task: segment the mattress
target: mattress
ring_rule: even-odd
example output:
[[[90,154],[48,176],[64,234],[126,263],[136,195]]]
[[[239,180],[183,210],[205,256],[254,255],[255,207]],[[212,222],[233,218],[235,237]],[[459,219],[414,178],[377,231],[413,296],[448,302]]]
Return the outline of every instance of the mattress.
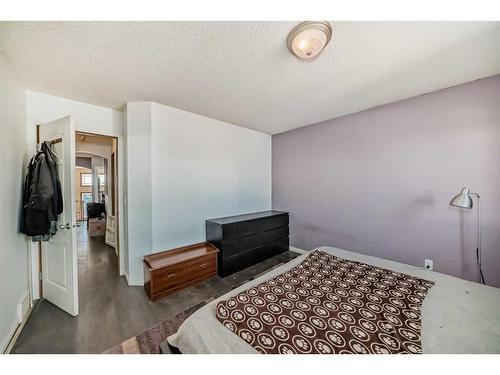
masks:
[[[336,248],[320,247],[319,249],[338,257],[380,267],[433,281],[435,285],[430,289],[423,303],[421,312],[422,324],[421,336],[422,350],[423,354],[440,353],[500,353],[500,289],[482,285],[424,269]],[[217,320],[215,311],[217,303],[289,270],[302,262],[308,256],[305,254],[247,283],[211,302],[191,315],[180,327],[177,333],[168,338],[168,343],[186,354],[209,353],[242,354],[255,354],[259,352],[225,327]]]

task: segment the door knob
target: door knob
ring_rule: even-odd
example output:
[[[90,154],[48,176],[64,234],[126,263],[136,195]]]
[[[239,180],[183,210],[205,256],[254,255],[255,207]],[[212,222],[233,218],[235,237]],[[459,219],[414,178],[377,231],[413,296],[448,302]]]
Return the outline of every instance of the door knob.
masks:
[[[66,225],[62,224],[60,224],[59,227],[59,229],[63,230],[66,229]]]

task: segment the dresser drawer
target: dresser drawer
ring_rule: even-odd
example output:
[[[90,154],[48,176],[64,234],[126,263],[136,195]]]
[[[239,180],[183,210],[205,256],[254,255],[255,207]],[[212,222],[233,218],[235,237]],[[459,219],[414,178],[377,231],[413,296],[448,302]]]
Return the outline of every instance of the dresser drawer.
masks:
[[[228,257],[218,256],[218,271],[221,276],[225,277],[244,268],[251,266],[264,260],[288,250],[289,248],[289,237],[280,239],[252,249],[249,249]]]
[[[288,214],[283,214],[257,220],[227,224],[222,227],[223,233],[223,238],[226,240],[230,240],[250,235],[267,231],[281,227],[288,226],[289,221]]]
[[[219,250],[221,251],[220,256],[225,257],[229,257],[244,251],[265,245],[266,244],[271,242],[289,237],[289,227],[287,226],[282,227],[238,238],[231,240],[222,240],[220,243]]]
[[[216,256],[214,255],[204,257],[192,261],[178,264],[163,268],[152,272],[152,284],[153,294],[162,293],[188,284],[203,277],[216,273]]]
[[[216,259],[214,255],[206,257],[200,258],[190,262],[181,263],[155,271],[153,273],[153,286],[154,292],[159,292],[176,287],[192,280],[195,280],[208,273],[215,272],[215,267]]]

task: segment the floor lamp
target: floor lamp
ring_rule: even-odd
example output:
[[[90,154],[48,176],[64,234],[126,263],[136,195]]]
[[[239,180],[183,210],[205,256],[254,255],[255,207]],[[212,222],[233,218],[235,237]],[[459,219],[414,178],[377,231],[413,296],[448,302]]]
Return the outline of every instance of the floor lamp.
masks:
[[[473,209],[473,203],[472,196],[478,197],[477,198],[478,205],[477,210],[477,226],[478,244],[476,250],[476,258],[478,270],[478,281],[483,284],[485,284],[485,281],[481,265],[481,238],[480,205],[480,198],[479,194],[475,193],[471,193],[468,188],[462,188],[461,192],[450,200],[450,205],[453,206],[468,209]]]

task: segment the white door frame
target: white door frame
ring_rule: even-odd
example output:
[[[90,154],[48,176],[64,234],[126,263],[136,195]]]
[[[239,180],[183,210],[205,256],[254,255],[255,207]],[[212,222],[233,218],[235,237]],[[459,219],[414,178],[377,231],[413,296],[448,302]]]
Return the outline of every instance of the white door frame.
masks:
[[[120,236],[122,224],[121,219],[121,205],[119,204],[121,196],[119,188],[120,182],[120,176],[119,172],[120,166],[119,150],[120,146],[120,141],[118,136],[112,136],[101,134],[87,132],[75,130],[75,134],[80,135],[98,136],[102,136],[111,138],[116,139],[117,147],[115,157],[115,161],[118,166],[118,170],[115,171],[118,179],[114,182],[117,184],[116,198],[114,191],[112,197],[112,198],[117,200],[118,217],[115,212],[115,224],[118,231],[119,238],[116,244],[115,252],[116,252],[118,257],[119,263],[119,272],[120,276],[124,276],[124,263],[122,260],[123,255],[121,254],[122,244]],[[108,166],[111,161],[107,155],[101,154],[94,151],[78,151],[83,153],[103,158],[108,159]]]
[[[95,134],[109,136],[117,138],[118,190],[118,194],[119,250],[120,254],[119,259],[119,276],[126,276],[125,257],[128,256],[128,250],[126,246],[125,239],[126,223],[124,219],[124,204],[125,150],[125,139],[123,134],[114,134],[100,133],[96,123]],[[28,241],[30,273],[30,285],[32,302],[41,298],[40,281],[40,260],[39,243]],[[27,148],[26,160],[28,160],[37,152],[36,131],[36,125],[51,121],[40,121],[29,119],[27,121]],[[90,133],[88,129],[80,129],[75,118],[75,132]]]

